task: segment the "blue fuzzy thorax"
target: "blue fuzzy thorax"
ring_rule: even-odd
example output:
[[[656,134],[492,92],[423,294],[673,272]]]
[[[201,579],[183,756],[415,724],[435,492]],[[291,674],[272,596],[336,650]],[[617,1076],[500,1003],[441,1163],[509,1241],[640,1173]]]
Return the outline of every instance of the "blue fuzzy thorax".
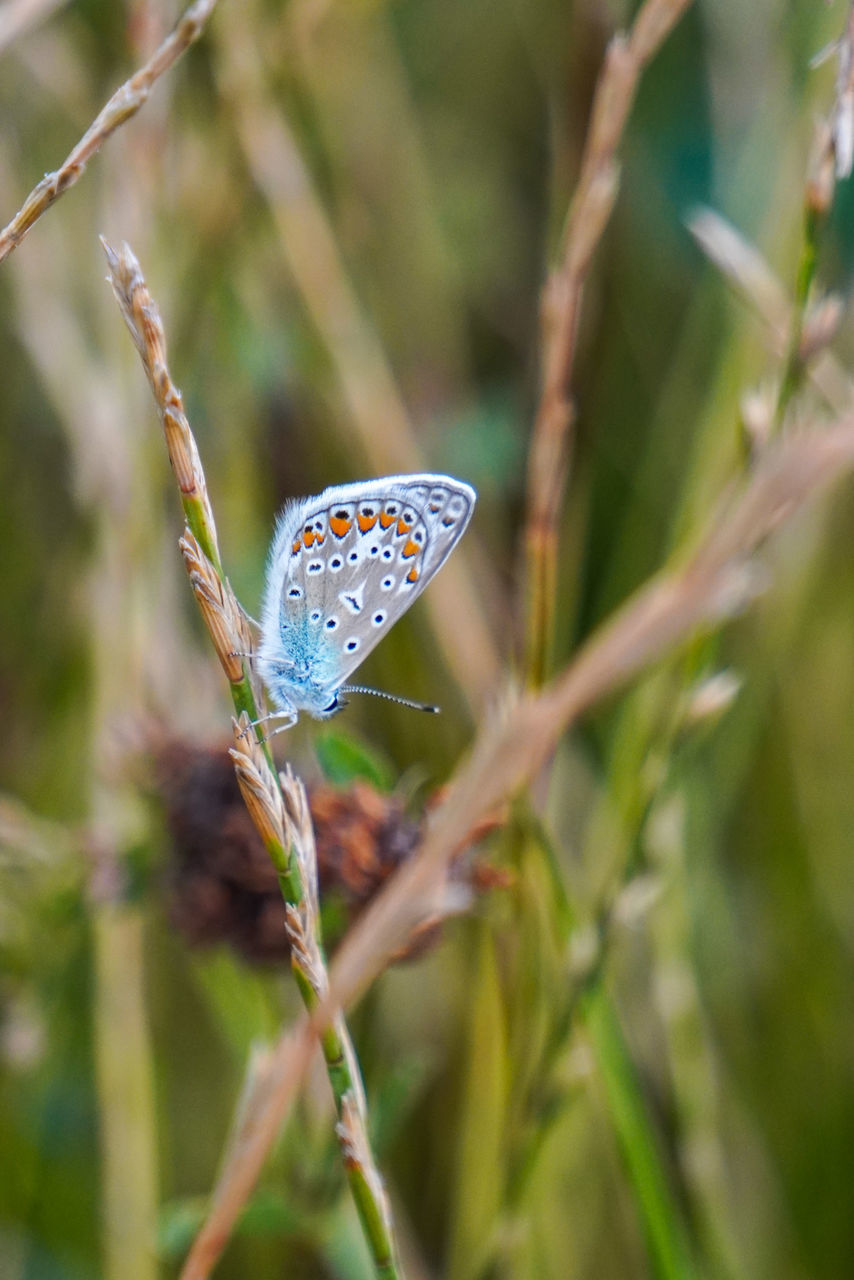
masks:
[[[332,712],[328,709],[341,682],[335,652],[327,640],[304,618],[286,625],[281,617],[273,640],[267,636],[262,642],[259,655],[259,671],[273,700],[283,712],[304,710],[319,719]]]

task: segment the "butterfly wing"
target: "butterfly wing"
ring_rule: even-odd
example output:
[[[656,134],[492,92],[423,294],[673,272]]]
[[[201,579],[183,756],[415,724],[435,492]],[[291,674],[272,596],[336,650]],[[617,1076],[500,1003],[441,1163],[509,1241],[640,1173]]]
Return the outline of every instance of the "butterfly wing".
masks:
[[[296,685],[312,689],[311,702],[292,702],[311,708],[318,698],[330,699],[432,579],[463,534],[473,512],[476,496],[472,487],[444,475],[421,474],[386,478],[333,488],[284,509],[271,552],[262,625],[262,656],[275,645],[293,661]]]

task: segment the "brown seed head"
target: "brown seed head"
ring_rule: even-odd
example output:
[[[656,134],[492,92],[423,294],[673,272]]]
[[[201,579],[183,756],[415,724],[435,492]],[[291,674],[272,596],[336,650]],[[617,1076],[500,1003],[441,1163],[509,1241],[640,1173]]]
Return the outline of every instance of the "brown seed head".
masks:
[[[225,748],[199,748],[184,742],[171,742],[156,749],[156,782],[165,804],[167,825],[173,841],[169,877],[172,921],[195,944],[227,941],[253,962],[285,962],[290,950],[276,872],[248,814]],[[365,782],[358,782],[343,790],[319,782],[308,789],[308,800],[315,841],[321,904],[339,902],[346,926],[354,920],[396,868],[416,853],[423,824],[407,816],[401,798],[379,792]],[[251,733],[243,742],[242,774],[252,802],[265,812],[270,799],[252,762]],[[505,875],[480,862],[464,868],[461,860],[457,867],[476,891],[507,883]],[[399,958],[412,956],[439,937],[439,923],[427,922],[410,941]],[[286,793],[286,828],[292,837],[299,817]]]

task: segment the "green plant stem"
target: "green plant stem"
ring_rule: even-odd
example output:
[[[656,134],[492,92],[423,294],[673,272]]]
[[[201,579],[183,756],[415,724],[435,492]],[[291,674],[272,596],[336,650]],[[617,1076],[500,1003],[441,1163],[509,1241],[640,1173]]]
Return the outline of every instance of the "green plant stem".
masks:
[[[301,876],[291,849],[287,848],[280,842],[265,838],[264,843],[277,874],[277,878],[281,894],[285,904],[295,906],[302,902],[303,890]]]
[[[225,576],[220,556],[216,531],[206,503],[198,495],[181,493],[181,503],[187,525],[204,553],[214,566],[220,578]]]
[[[680,1220],[664,1171],[660,1153],[655,1143],[635,1073],[615,1012],[601,984],[596,983],[582,998],[582,1010],[586,1027],[595,1048],[597,1064],[607,1097],[609,1110],[635,1190],[656,1273],[663,1280],[687,1280],[696,1274],[684,1228]]]
[[[395,1242],[389,1224],[389,1218],[378,1195],[374,1179],[369,1175],[361,1161],[352,1161],[345,1157],[344,1161],[350,1188],[369,1247],[377,1275],[382,1280],[403,1280],[396,1254]],[[341,1018],[339,1027],[336,1033],[343,1047],[342,1030],[347,1034]]]
[[[362,1163],[345,1157],[344,1164],[349,1185],[378,1276],[385,1280],[400,1280],[401,1275],[396,1261],[395,1248],[386,1213],[375,1188]],[[320,1045],[334,1097],[339,1120],[343,1119],[344,1101],[348,1095],[354,1099],[364,1096],[361,1079],[354,1079],[354,1071],[358,1070],[355,1054],[343,1016],[339,1015],[320,1035]],[[319,1004],[318,996],[308,976],[292,952],[292,966],[296,982],[307,1011],[312,1013]]]
[[[804,219],[804,234],[796,281],[789,344],[784,365],[775,415],[775,426],[779,431],[788,407],[803,382],[806,369],[801,353],[804,325],[809,294],[815,277],[818,254],[818,243],[821,230],[825,222],[825,215],[808,207]]]
[[[371,1179],[360,1162],[344,1158],[345,1172],[377,1275],[384,1280],[398,1280],[401,1275],[397,1264],[394,1242],[378,1185],[378,1174]],[[364,1091],[358,1068],[358,1062],[345,1020],[341,1015],[320,1035],[320,1043],[339,1121],[343,1120],[345,1098],[363,1099]],[[264,837],[265,846],[276,870],[281,894],[286,906],[297,907],[307,896],[298,861],[293,849],[270,837]],[[320,930],[320,915],[314,912],[312,921],[316,944],[315,964],[321,965],[321,973],[312,975],[303,965],[296,949],[292,949],[291,964],[296,984],[307,1012],[312,1013],[319,1004],[317,984],[325,991],[328,983]],[[230,685],[236,711],[245,710],[254,720],[257,716],[251,684],[245,676],[243,681]],[[367,1118],[361,1105],[361,1117],[367,1134]],[[265,755],[269,758],[269,745],[264,742]],[[242,699],[249,699],[249,707],[242,705]]]

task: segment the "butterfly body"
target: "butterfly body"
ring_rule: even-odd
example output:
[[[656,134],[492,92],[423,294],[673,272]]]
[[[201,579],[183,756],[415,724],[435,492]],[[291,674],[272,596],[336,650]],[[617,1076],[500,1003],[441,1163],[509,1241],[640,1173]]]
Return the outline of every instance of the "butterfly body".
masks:
[[[391,477],[332,487],[317,496],[288,503],[279,517],[268,560],[259,649],[259,669],[269,693],[282,716],[295,721],[301,709],[321,720],[338,710],[340,692],[356,668],[427,585],[459,541],[471,517],[476,499],[475,491],[465,483],[443,475],[417,474]]]

